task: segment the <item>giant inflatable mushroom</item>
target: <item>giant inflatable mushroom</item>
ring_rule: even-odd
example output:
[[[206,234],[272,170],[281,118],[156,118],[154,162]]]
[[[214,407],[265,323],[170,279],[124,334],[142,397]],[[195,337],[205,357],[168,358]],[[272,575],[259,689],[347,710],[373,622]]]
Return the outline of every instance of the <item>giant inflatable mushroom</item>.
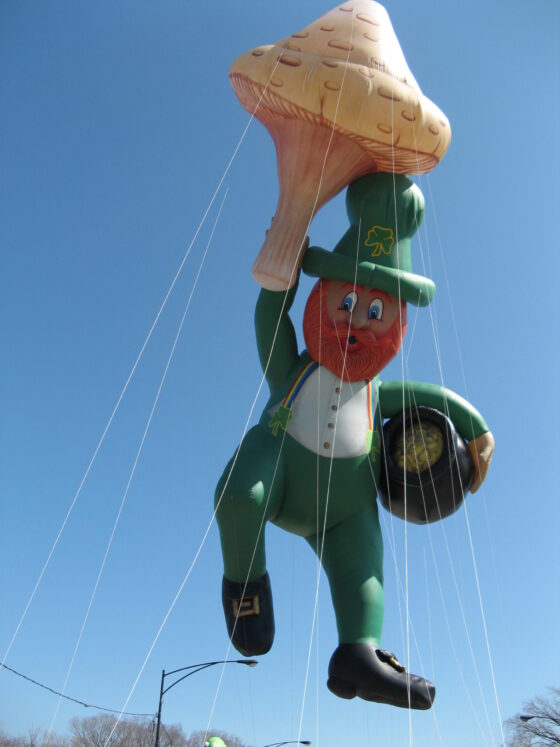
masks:
[[[373,0],[354,0],[336,7],[302,30],[274,44],[252,49],[235,60],[230,71],[230,81],[242,105],[267,128],[276,146],[279,186],[279,200],[275,216],[253,268],[253,275],[259,284],[271,290],[284,290],[295,283],[309,224],[319,208],[357,177],[369,172],[382,171],[406,174],[426,173],[436,165],[446,152],[451,136],[449,122],[439,108],[423,95],[407,64],[385,8]]]

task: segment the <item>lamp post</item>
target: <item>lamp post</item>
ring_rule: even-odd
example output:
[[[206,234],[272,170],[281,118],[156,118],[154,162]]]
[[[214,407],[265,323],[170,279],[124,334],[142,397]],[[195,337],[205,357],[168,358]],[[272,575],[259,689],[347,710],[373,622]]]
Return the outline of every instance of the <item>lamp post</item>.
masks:
[[[546,715],[532,714],[523,714],[519,716],[520,720],[525,723],[533,719],[538,719],[551,721],[558,726],[560,726],[560,719],[555,718],[551,716]]]
[[[520,731],[531,736],[531,745],[533,737],[540,737],[539,744],[560,745],[560,715],[553,710],[554,715],[542,714],[523,714],[519,715],[519,720],[524,724]],[[530,723],[534,720],[536,724]]]
[[[298,744],[303,745],[308,745],[306,746],[312,745],[312,742],[308,740],[299,740],[294,741],[285,741],[277,742],[265,745],[263,747],[280,747],[284,745]]]
[[[259,663],[255,660],[249,659],[241,659],[239,660],[222,660],[203,663],[184,667],[167,672],[163,669],[162,671],[157,719],[155,743],[155,747],[159,747],[159,738],[161,722],[161,715],[163,700],[163,696],[171,689],[185,679],[190,676],[210,667],[220,664],[227,664],[231,663],[242,664],[253,667]],[[165,678],[182,672],[187,672],[165,688]]]

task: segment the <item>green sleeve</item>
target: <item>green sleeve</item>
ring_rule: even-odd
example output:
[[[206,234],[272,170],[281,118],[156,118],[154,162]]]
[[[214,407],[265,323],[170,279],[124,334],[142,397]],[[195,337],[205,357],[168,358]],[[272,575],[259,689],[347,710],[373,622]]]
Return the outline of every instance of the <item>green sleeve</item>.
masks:
[[[259,358],[268,383],[273,390],[284,381],[299,359],[296,333],[288,313],[293,303],[297,288],[297,284],[287,292],[283,291],[276,292],[262,289],[258,299],[255,311],[255,321],[256,335]]]
[[[488,426],[479,412],[467,401],[452,391],[443,387],[427,383],[412,381],[407,381],[404,385],[404,402],[405,408],[416,405],[420,405],[439,410],[448,416],[461,436],[468,441],[481,435],[489,430]],[[378,403],[382,419],[387,419],[402,412],[403,408],[403,384],[399,380],[389,382],[381,382],[378,389],[379,395]]]

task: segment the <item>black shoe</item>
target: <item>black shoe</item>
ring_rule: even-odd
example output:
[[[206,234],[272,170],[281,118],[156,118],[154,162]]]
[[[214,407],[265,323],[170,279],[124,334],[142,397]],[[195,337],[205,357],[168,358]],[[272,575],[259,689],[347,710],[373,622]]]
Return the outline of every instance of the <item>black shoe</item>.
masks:
[[[268,652],[273,644],[275,629],[272,596],[269,576],[266,571],[262,577],[246,583],[231,581],[224,576],[222,587],[222,599],[228,633],[233,644],[237,650],[245,656],[251,656],[264,654]]]
[[[401,707],[425,710],[430,708],[435,698],[435,685],[419,676],[407,674],[404,667],[398,662],[393,654],[376,648],[370,644],[341,644],[335,651],[329,663],[329,677],[327,685],[332,692],[339,697],[349,699],[357,696],[365,700],[383,703]]]

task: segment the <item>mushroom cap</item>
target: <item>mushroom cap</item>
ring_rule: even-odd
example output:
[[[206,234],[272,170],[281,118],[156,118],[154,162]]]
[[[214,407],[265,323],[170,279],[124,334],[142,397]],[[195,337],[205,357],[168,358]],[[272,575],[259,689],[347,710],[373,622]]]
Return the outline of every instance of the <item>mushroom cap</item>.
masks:
[[[328,128],[354,141],[372,156],[372,170],[411,174],[427,172],[437,165],[449,146],[451,135],[449,123],[442,111],[422,93],[408,66],[386,10],[374,0],[355,0],[336,7],[302,30],[272,45],[259,46],[236,58],[230,70],[230,81],[242,105],[265,125],[277,125],[281,119],[297,119]]]

